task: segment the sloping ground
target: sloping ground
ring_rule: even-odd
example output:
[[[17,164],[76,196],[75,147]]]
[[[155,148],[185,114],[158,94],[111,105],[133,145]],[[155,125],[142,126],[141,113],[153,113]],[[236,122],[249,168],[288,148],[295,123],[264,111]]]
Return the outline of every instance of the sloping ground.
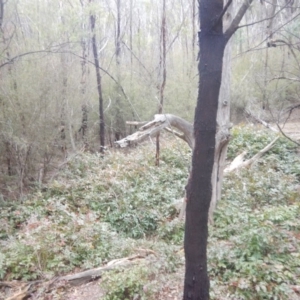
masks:
[[[283,125],[282,124],[282,128],[283,132],[292,138],[298,141],[300,140],[300,123],[296,121],[294,122],[289,122]]]
[[[182,197],[190,159],[188,150],[174,139],[163,144],[160,168],[153,167],[153,145],[144,145],[124,153],[110,153],[103,159],[96,155],[82,155],[69,162],[56,181],[29,197],[24,204],[3,208],[0,212],[0,276],[3,281],[0,285],[0,299],[21,300],[27,295],[33,299],[50,300],[54,299],[95,300],[129,299],[166,300],[182,299],[184,268],[182,244],[183,238],[183,224],[177,219],[175,202]],[[294,144],[280,138],[271,150],[261,159],[249,168],[229,175],[225,179],[222,199],[215,214],[215,225],[210,229],[209,252],[209,270],[211,278],[211,299],[217,300],[236,299],[272,299],[293,300],[300,299],[300,203],[299,199],[300,159]],[[139,263],[118,271],[108,271],[98,280],[79,286],[71,286],[65,281],[58,281],[58,276],[105,265],[111,260],[136,254],[142,249],[150,249],[155,255],[151,263]],[[273,133],[245,127],[233,128],[233,137],[228,154],[229,161],[246,149],[250,158],[274,139]],[[18,294],[15,298],[8,298]]]

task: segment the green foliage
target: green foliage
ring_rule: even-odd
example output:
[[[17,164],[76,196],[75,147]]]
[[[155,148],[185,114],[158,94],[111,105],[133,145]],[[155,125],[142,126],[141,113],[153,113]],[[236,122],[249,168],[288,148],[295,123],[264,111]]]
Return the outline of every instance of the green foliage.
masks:
[[[247,157],[251,157],[261,150],[271,142],[274,140],[277,135],[273,132],[264,130],[254,126],[236,126],[231,130],[232,140],[229,145],[227,158],[231,160],[241,153],[246,150],[247,152]],[[277,154],[276,158],[280,160],[283,159],[297,159],[297,157],[289,155],[296,152],[296,145],[290,141],[285,138],[281,137],[276,142],[273,148],[268,152],[267,157],[271,154]]]
[[[104,274],[103,283],[107,299],[158,299],[163,284],[168,284],[169,277],[180,270],[176,284],[182,283],[183,277],[182,265],[183,253],[180,249],[183,242],[184,223],[177,219],[176,200],[182,198],[187,178],[190,151],[186,148],[178,150],[176,141],[169,140],[163,145],[160,168],[154,167],[152,149],[149,145],[130,150],[126,154],[119,152],[109,153],[103,158],[96,154],[85,154],[74,157],[56,179],[43,190],[32,194],[22,205],[4,206],[1,210],[0,243],[0,277],[7,279],[13,278],[30,280],[42,277],[50,277],[71,271],[75,268],[89,268],[103,265],[113,259],[135,254],[143,248],[154,252],[140,265],[130,265],[130,269],[118,270]],[[214,225],[211,229],[208,252],[212,299],[224,299],[225,295],[233,299],[273,299],[288,300],[293,298],[291,286],[298,284],[300,273],[299,237],[300,233],[300,207],[298,190],[299,182],[299,158],[294,145],[284,139],[279,139],[272,149],[250,167],[225,175],[222,197],[214,217]],[[275,138],[268,132],[250,127],[243,126],[234,128],[228,154],[231,159],[246,149],[252,156]]]
[[[58,219],[46,218],[33,218],[26,223],[18,234],[8,242],[4,244],[3,250],[5,254],[5,268],[9,278],[35,279],[41,275],[51,277],[57,274],[72,270],[75,266],[92,267],[107,262],[108,260],[126,255],[128,251],[128,247],[125,239],[119,240],[115,232],[110,228],[109,224],[99,222],[97,215],[90,213],[85,216],[81,215],[62,216]]]
[[[103,287],[106,293],[104,300],[131,300],[135,299],[154,300],[158,299],[157,295],[160,289],[163,278],[167,274],[176,272],[176,271],[180,265],[179,255],[174,251],[175,249],[171,246],[167,246],[161,243],[159,243],[154,246],[156,253],[159,253],[159,257],[154,255],[149,259],[141,264],[134,266],[130,266],[130,271],[126,268],[107,273],[102,276],[101,286]]]
[[[131,267],[130,273],[126,270],[121,271],[114,271],[104,275],[101,283],[107,291],[105,296],[102,300],[128,300],[139,299],[143,300],[150,299],[152,293],[154,293],[151,289],[152,285],[148,283],[151,279],[151,273],[153,273],[153,270],[150,271],[148,265],[144,266]]]
[[[46,187],[43,192],[39,191],[34,194],[22,205],[7,206],[1,210],[1,227],[2,251],[4,255],[2,277],[13,278],[33,279],[43,276],[51,277],[58,274],[67,272],[78,266],[87,268],[104,264],[111,259],[122,257],[130,254],[141,238],[154,236],[164,225],[166,219],[171,220],[176,217],[177,211],[173,202],[181,197],[187,175],[187,170],[176,155],[176,149],[165,149],[160,169],[151,165],[153,157],[148,156],[148,146],[139,150],[134,150],[135,156],[125,156],[120,152],[108,154],[103,158],[98,155],[79,155],[70,160],[67,166],[58,178]]]
[[[215,225],[212,230],[209,254],[209,266],[214,286],[228,285],[231,296],[241,299],[291,299],[291,286],[297,284],[300,273],[299,265],[300,261],[298,236],[300,229],[300,206],[299,197],[295,187],[299,183],[293,167],[286,162],[297,163],[299,159],[295,152],[294,146],[284,139],[280,139],[273,149],[265,155],[262,159],[246,170],[242,170],[226,176],[223,188],[223,198],[215,215]],[[262,131],[251,132],[249,128],[241,127],[235,129],[233,133],[234,137],[229,148],[230,154],[233,157],[246,149],[253,154],[262,148],[273,139],[268,132]],[[256,142],[260,145],[258,150],[256,146]]]
[[[158,237],[165,241],[169,243],[178,244],[178,245],[182,244],[184,233],[184,224],[181,220],[175,219],[174,220],[165,222],[159,229],[158,232]]]

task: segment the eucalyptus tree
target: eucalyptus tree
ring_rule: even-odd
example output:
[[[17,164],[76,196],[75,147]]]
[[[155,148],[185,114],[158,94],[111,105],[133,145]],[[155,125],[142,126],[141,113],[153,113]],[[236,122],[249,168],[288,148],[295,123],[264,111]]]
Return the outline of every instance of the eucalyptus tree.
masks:
[[[220,99],[223,65],[223,59],[226,45],[238,28],[241,20],[253,1],[249,0],[243,1],[230,23],[225,25],[226,19],[230,17],[229,9],[232,4],[231,0],[225,2],[218,0],[199,0],[199,7],[200,28],[199,37],[199,89],[193,129],[195,141],[192,160],[192,168],[187,186],[187,197],[185,235],[184,246],[185,250],[186,266],[184,290],[184,299],[209,299],[209,279],[207,271],[207,252],[208,224],[209,210],[212,205],[213,197],[213,183],[220,180],[219,175],[215,176],[214,171],[215,162],[221,158],[223,149],[228,144],[228,131],[231,125],[223,121],[228,117],[229,111],[225,109],[227,116],[223,115],[221,119],[217,118],[224,106],[228,106],[226,99]],[[272,6],[270,19],[274,17],[276,9]],[[273,24],[269,21],[269,27]]]
[[[104,152],[105,142],[105,132],[104,113],[104,109],[103,98],[101,77],[100,70],[100,65],[99,61],[97,44],[96,37],[95,29],[96,19],[95,13],[91,11],[90,16],[90,24],[92,35],[92,40],[91,40],[94,59],[95,68],[97,84],[97,88],[99,100],[99,113],[100,135],[100,152],[102,153]],[[89,4],[93,2],[93,0],[89,0]]]
[[[166,84],[167,75],[166,62],[166,38],[167,28],[166,19],[166,0],[163,0],[162,5],[161,24],[160,45],[159,73],[159,78],[161,82],[158,83],[159,92],[159,96],[158,113],[162,114],[163,110],[164,100],[164,92]],[[160,152],[160,147],[159,136],[160,138],[159,132],[156,138],[156,165],[159,166]]]

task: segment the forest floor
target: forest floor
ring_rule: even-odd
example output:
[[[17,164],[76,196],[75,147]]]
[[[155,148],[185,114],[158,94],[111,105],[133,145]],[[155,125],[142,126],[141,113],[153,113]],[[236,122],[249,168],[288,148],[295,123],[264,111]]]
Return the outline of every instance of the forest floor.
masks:
[[[56,299],[61,300],[101,300],[104,296],[104,290],[101,286],[101,278],[98,279],[79,286],[73,286],[69,283],[64,281],[55,281],[55,279],[42,281],[33,284],[34,288],[28,286],[28,283],[26,286],[31,292],[29,296],[28,290],[24,291],[24,286],[22,282],[16,281],[9,282],[5,288],[6,290],[4,299],[2,298],[0,292],[0,300],[21,300],[29,298],[35,300],[52,300]],[[184,264],[182,263],[174,274],[168,276],[165,284],[161,284],[159,285],[161,289],[157,295],[157,300],[177,300],[182,299],[184,272]],[[290,122],[285,125],[283,131],[287,135],[294,139],[300,140],[300,122]],[[299,288],[289,300],[300,300],[300,286],[295,287]],[[184,258],[183,250],[179,252],[183,262]],[[225,295],[217,299],[224,300],[229,299]],[[3,283],[0,282],[0,291],[3,290]],[[138,296],[136,300],[140,299]]]
[[[87,299],[92,300],[99,300],[103,296],[103,292],[101,288],[101,279],[94,282],[89,283],[78,287],[71,287],[67,289],[64,295],[64,299],[69,300],[83,300]],[[177,275],[171,285],[167,287],[161,291],[159,300],[177,300],[182,299],[183,284],[184,274],[184,268],[183,266],[178,270]],[[300,140],[300,122],[287,122],[283,128],[283,132],[290,137],[296,140]],[[295,298],[289,300],[300,300],[300,295],[295,294]],[[226,300],[227,298],[226,296],[221,300]]]
[[[84,285],[77,287],[70,287],[64,295],[64,299],[69,300],[83,300],[87,299],[92,300],[99,300],[103,294],[101,287],[101,278],[100,280],[88,283]],[[160,299],[171,300],[176,300],[182,299],[183,284],[184,272],[184,268],[182,267],[178,270],[177,275],[181,273],[181,278],[178,276],[174,278],[173,286],[171,291],[169,287],[165,290],[161,290]],[[283,129],[284,133],[296,140],[300,140],[300,123],[295,121],[296,122],[289,122],[284,125]],[[300,298],[295,295],[295,300]],[[225,298],[222,300],[226,300]]]
[[[64,300],[83,300],[87,299],[92,300],[99,300],[104,294],[101,288],[101,279],[76,287],[69,286],[62,295]],[[159,299],[170,300],[177,300],[182,299],[183,284],[184,274],[184,266],[182,266],[178,271],[171,284],[161,291]],[[283,132],[288,136],[296,140],[300,140],[300,123],[296,121],[286,123],[283,127]],[[295,298],[290,300],[299,300],[300,296],[295,295]],[[47,300],[47,298],[38,298],[41,299]],[[226,300],[226,298],[221,299]]]

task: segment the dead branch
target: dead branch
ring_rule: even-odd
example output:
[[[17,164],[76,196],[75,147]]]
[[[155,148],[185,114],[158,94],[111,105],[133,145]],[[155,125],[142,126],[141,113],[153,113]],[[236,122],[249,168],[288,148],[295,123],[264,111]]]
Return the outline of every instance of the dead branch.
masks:
[[[276,124],[277,128],[273,127],[266,122],[253,115],[250,111],[245,112],[252,118],[259,123],[263,125],[267,128],[277,133],[279,132],[286,138],[297,145],[300,146],[300,143],[295,140],[284,132],[283,129],[284,126],[279,126],[281,125],[277,122]],[[300,105],[295,105],[297,106],[292,107],[292,109],[298,108],[299,106]],[[289,114],[288,119],[290,115],[291,114]],[[286,111],[289,112],[289,110]],[[286,119],[285,122],[287,121]]]
[[[25,284],[27,285],[23,285],[20,290],[13,295],[5,299],[8,300],[24,300],[28,298],[29,297],[30,297],[31,292],[29,291],[31,286],[30,284]]]
[[[145,248],[142,254],[135,255],[128,257],[113,260],[106,264],[105,266],[92,269],[74,274],[65,276],[59,278],[59,280],[63,280],[68,281],[71,285],[75,285],[75,286],[79,285],[84,284],[99,277],[103,274],[103,272],[111,270],[118,268],[123,268],[133,264],[138,263],[142,261],[146,261],[146,257],[152,255],[153,257],[153,251],[146,251]]]
[[[246,156],[246,151],[237,156],[227,168],[225,168],[224,172],[227,173],[231,172],[238,169],[250,166],[252,164],[256,161],[272,148],[277,140],[279,139],[279,136],[278,136],[270,143],[264,148],[251,158],[245,161],[244,160],[245,154]]]
[[[162,130],[166,129],[170,127],[174,127],[183,133],[182,134],[176,133],[175,135],[186,141],[192,149],[194,145],[193,125],[181,118],[171,114],[158,114],[154,116],[154,120],[151,121],[142,126],[138,131],[126,137],[121,140],[115,142],[115,144],[122,148],[139,143],[145,140],[155,136]]]
[[[230,39],[230,38],[235,32],[239,27],[238,26],[241,20],[246,12],[253,1],[254,0],[245,0],[242,4],[234,19],[232,21],[228,29],[226,30],[225,35],[228,40]]]
[[[148,123],[147,121],[140,121],[142,122],[136,121],[126,121],[127,126],[128,125],[141,126],[142,126]]]
[[[250,117],[256,121],[257,122],[261,124],[267,128],[277,133],[278,132],[280,132],[274,127],[273,127],[269,124],[263,120],[254,115],[248,110],[246,110],[246,115]]]
[[[297,145],[300,146],[300,143],[293,139],[285,133],[283,131],[280,125],[278,123],[276,124],[281,134],[286,138]]]

